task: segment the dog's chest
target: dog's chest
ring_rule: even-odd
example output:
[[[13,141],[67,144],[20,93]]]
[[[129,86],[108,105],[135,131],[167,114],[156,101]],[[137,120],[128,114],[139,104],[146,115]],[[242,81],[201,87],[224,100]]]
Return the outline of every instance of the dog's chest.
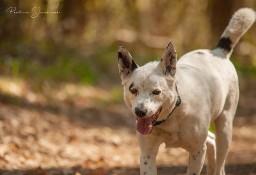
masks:
[[[180,147],[181,145],[180,134],[181,133],[178,132],[174,133],[164,134],[163,139],[164,142],[167,148],[170,147]]]
[[[181,133],[178,127],[165,127],[165,125],[164,125],[160,127],[156,127],[152,130],[158,135],[159,138],[160,136],[162,140],[164,144],[165,142],[166,147],[181,147],[182,145]]]

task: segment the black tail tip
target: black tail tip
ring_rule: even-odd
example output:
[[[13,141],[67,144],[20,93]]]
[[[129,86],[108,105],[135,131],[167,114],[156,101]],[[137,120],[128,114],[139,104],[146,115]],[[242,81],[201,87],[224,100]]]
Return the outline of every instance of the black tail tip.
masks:
[[[220,39],[218,43],[215,48],[215,49],[220,48],[218,49],[223,49],[224,51],[229,52],[232,50],[232,42],[230,38],[228,37],[224,37],[220,38]]]

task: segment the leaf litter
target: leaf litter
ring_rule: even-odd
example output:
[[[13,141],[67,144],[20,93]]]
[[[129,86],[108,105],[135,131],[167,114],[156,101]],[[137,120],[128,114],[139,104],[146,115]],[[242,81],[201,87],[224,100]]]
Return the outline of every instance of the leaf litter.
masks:
[[[139,174],[139,159],[140,151],[136,140],[134,120],[126,108],[123,103],[119,104],[114,103],[104,104],[99,104],[99,98],[111,101],[111,94],[102,88],[98,87],[84,86],[72,84],[67,84],[57,88],[46,88],[47,92],[39,93],[32,90],[26,82],[5,79],[0,81],[0,174],[7,175],[81,175],[128,175]],[[234,132],[233,140],[227,160],[228,165],[239,164],[249,166],[250,169],[249,174],[255,173],[256,169],[254,165],[256,161],[256,138],[254,135],[256,123],[256,115],[252,115],[245,117],[236,117],[234,124]],[[185,167],[187,163],[188,155],[183,149],[166,149],[161,145],[157,159],[161,174],[167,174],[172,172],[185,173]],[[237,166],[231,166],[230,169],[235,171]],[[169,167],[174,169],[163,168]]]

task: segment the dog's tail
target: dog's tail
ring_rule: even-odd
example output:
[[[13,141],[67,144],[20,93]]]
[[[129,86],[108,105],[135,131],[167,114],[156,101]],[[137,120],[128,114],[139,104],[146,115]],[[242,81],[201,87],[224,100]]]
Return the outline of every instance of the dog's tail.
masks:
[[[220,40],[219,40],[217,45],[215,48],[215,49],[219,49],[228,57],[229,57],[233,50],[233,49],[239,40],[243,35],[252,25],[255,21],[256,17],[256,14],[254,10],[247,8],[241,8],[234,14],[225,30],[221,36]]]

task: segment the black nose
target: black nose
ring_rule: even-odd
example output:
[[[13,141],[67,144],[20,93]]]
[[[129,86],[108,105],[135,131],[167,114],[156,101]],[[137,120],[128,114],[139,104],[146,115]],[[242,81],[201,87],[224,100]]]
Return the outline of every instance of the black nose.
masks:
[[[147,111],[147,109],[143,108],[135,107],[135,114],[139,117],[144,117],[146,115]]]

